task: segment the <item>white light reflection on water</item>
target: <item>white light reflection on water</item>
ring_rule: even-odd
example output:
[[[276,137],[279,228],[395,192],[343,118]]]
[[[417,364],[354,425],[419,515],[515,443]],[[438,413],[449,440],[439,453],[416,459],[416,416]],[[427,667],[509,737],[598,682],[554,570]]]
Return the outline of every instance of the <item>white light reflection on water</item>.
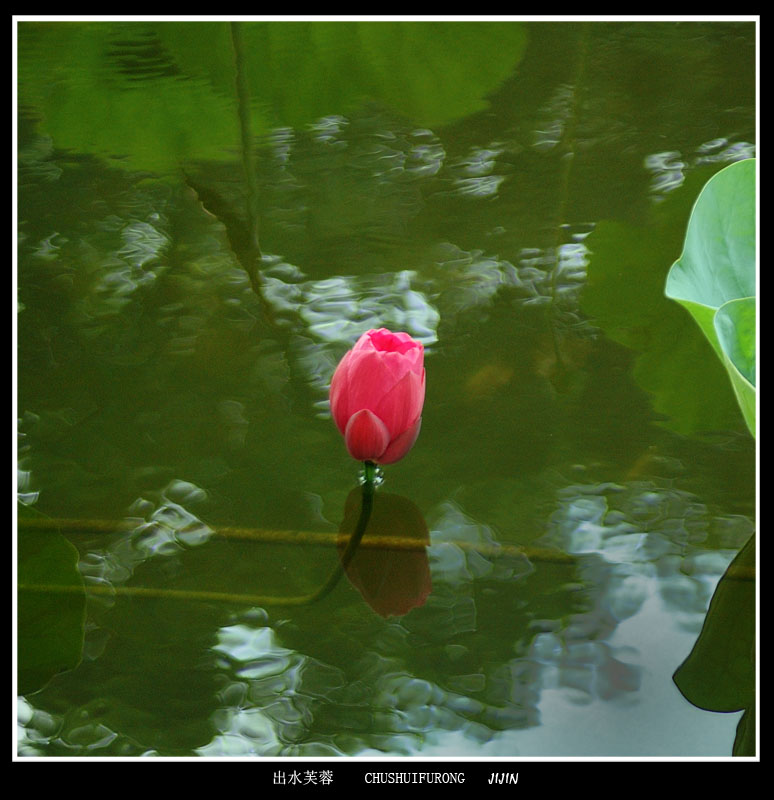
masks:
[[[676,622],[674,614],[661,598],[658,578],[654,576],[647,581],[648,594],[638,612],[617,627],[607,644],[637,663],[642,680],[636,696],[627,703],[609,702],[597,699],[589,704],[580,704],[561,686],[544,689],[540,697],[541,725],[526,736],[511,736],[520,756],[529,757],[552,755],[559,757],[730,757],[738,722],[743,712],[724,714],[707,712],[692,706],[680,694],[672,680],[672,674],[678,665],[664,660],[663,653],[689,653],[695,642],[696,634],[682,629]]]
[[[318,281],[286,282],[282,264],[277,263],[265,271],[266,298],[278,312],[294,318],[298,314],[304,321],[308,332],[318,340],[349,346],[366,330],[373,327],[386,327],[407,332],[427,345],[437,340],[436,330],[439,320],[439,313],[421,292],[413,287],[417,274],[407,269],[393,274],[352,277],[338,276]]]
[[[723,714],[704,711],[689,704],[680,694],[670,678],[676,665],[665,663],[661,655],[666,652],[690,652],[696,635],[678,628],[672,613],[659,597],[658,580],[654,578],[648,582],[648,595],[637,614],[620,624],[607,644],[623,657],[636,659],[642,678],[636,696],[612,701],[597,697],[581,703],[565,686],[544,686],[540,692],[538,725],[527,730],[513,730],[497,734],[489,741],[474,743],[464,731],[442,731],[432,736],[419,752],[424,757],[459,756],[486,758],[583,758],[647,757],[676,758],[730,756],[737,725],[743,712]],[[381,756],[377,750],[363,750],[358,756]]]
[[[562,490],[548,540],[581,557],[580,574],[592,582],[595,601],[591,611],[574,617],[558,635],[546,633],[544,641],[536,640],[539,659],[545,667],[540,704],[541,726],[517,742],[519,756],[630,756],[647,757],[730,756],[740,714],[715,714],[695,708],[681,696],[671,678],[680,661],[671,653],[687,656],[695,642],[716,585],[732,558],[735,550],[705,550],[707,539],[718,534],[730,546],[743,543],[751,532],[750,522],[743,517],[716,518],[692,495],[645,481],[634,481],[628,484],[575,485]],[[576,652],[582,643],[607,652],[603,673],[584,652]],[[590,667],[587,686],[573,685],[573,676],[565,674],[565,666]],[[597,633],[592,637],[582,636],[584,630]]]
[[[568,486],[558,494],[559,505],[544,543],[579,556],[579,589],[588,592],[591,608],[561,620],[535,620],[536,633],[526,659],[512,659],[512,668],[532,664],[535,718],[475,742],[467,728],[433,732],[416,751],[425,758],[457,755],[511,758],[730,757],[740,713],[719,714],[698,709],[684,699],[671,679],[675,670],[694,645],[714,589],[735,552],[751,533],[751,522],[742,516],[715,517],[692,495],[645,481],[613,483]],[[705,549],[710,539],[728,549]],[[379,752],[368,748],[358,755],[376,756]]]
[[[681,186],[685,182],[686,171],[701,165],[719,163],[732,163],[739,160],[755,157],[756,149],[754,145],[744,141],[732,143],[727,139],[721,137],[698,146],[695,150],[695,154],[686,159],[679,151],[668,151],[650,154],[645,157],[643,166],[652,176],[650,189],[654,202],[660,202],[670,193]]]
[[[247,624],[235,624],[219,630],[217,644],[212,648],[222,659],[221,669],[231,677],[219,693],[221,705],[211,720],[218,732],[211,742],[195,751],[199,756],[341,756],[343,752],[324,742],[306,742],[304,734],[312,718],[312,709],[319,686],[324,686],[326,693],[345,684],[344,676],[339,670],[279,644],[274,630],[269,627],[254,628]],[[263,619],[258,610],[246,616],[252,620]]]
[[[117,524],[115,537],[103,549],[90,551],[79,561],[79,569],[87,583],[109,586],[123,585],[130,579],[137,567],[149,559],[167,556],[179,556],[188,548],[204,544],[212,537],[213,531],[210,527],[189,510],[187,506],[201,503],[207,496],[203,489],[187,481],[174,479],[158,492],[151,492],[135,501],[130,508],[127,520],[137,523],[135,528],[125,534]]]

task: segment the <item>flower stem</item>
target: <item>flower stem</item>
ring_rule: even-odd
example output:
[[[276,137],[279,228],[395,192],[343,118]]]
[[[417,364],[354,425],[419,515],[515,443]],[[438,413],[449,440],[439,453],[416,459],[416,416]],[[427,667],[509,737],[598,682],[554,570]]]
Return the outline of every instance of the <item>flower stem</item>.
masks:
[[[368,486],[368,491],[373,493],[376,475],[377,466],[374,462],[368,461],[364,461],[364,480],[363,487],[365,492]]]
[[[362,487],[362,498],[361,511],[356,528],[350,538],[344,551],[341,555],[339,563],[322,586],[317,590],[307,595],[290,598],[277,598],[277,602],[292,605],[304,605],[321,600],[330,593],[337,584],[353,557],[366,531],[373,507],[377,464],[366,460],[364,480]]]
[[[362,487],[362,499],[361,510],[357,525],[348,542],[339,562],[319,589],[305,595],[287,596],[240,596],[226,593],[148,588],[142,587],[74,586],[50,586],[34,584],[20,584],[17,588],[21,591],[45,593],[55,592],[80,594],[85,593],[147,597],[164,597],[172,599],[211,601],[269,606],[303,606],[319,601],[330,593],[337,584],[353,557],[367,529],[373,507],[377,464],[365,461],[365,475]],[[42,528],[26,519],[19,523],[35,528]]]
[[[356,528],[340,558],[340,562],[322,587],[310,596],[307,602],[316,601],[327,595],[335,586],[352,559],[358,547],[367,528],[372,511],[375,486],[376,464],[366,460],[364,481],[362,485],[362,498],[361,511]]]

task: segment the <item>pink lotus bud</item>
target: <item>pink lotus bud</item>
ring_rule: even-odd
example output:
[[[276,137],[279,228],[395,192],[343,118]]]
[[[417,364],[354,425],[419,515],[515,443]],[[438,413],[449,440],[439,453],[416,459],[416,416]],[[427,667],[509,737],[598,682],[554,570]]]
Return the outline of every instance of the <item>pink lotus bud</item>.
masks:
[[[368,331],[362,335],[352,349],[345,354],[333,375],[330,391],[330,405],[333,418],[344,437],[350,455],[357,460],[385,464],[396,462],[407,454],[418,436],[425,393],[424,347],[404,332],[394,333],[384,328]]]

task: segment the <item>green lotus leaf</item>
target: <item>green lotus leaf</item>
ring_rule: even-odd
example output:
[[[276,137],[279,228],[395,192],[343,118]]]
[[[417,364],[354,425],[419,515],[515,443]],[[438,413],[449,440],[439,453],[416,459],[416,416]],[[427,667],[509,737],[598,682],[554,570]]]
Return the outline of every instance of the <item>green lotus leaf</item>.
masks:
[[[54,147],[109,158],[116,167],[166,173],[191,160],[231,161],[240,145],[235,49],[229,22],[164,22],[138,21],[58,22],[25,21],[19,25],[18,46],[19,106],[53,142]],[[447,124],[487,108],[487,97],[510,76],[526,50],[527,32],[520,23],[483,22],[469,25],[452,22],[300,21],[242,21],[238,29],[242,44],[239,55],[250,107],[244,109],[253,137],[262,141],[277,127],[302,127],[326,116],[352,114],[371,102],[401,115],[412,124],[428,127]]]
[[[673,675],[674,682],[685,698],[694,705],[705,710],[720,712],[746,711],[738,725],[733,754],[737,756],[755,756],[756,744],[755,724],[756,676],[755,664],[756,636],[755,630],[756,600],[756,552],[755,535],[741,549],[717,585],[700,634],[690,654]]]
[[[755,302],[756,292],[755,247],[755,181],[756,159],[747,159],[732,164],[714,175],[705,185],[694,206],[688,225],[682,255],[671,267],[666,283],[666,295],[680,303],[690,312],[726,368],[749,430],[755,435]]]
[[[739,406],[722,362],[713,356],[712,347],[688,314],[676,303],[671,302],[664,296],[664,285],[671,261],[682,246],[690,213],[704,185],[718,170],[715,166],[698,168],[687,175],[684,184],[650,209],[644,221],[638,224],[608,220],[601,221],[587,240],[592,254],[588,269],[588,278],[582,299],[583,309],[608,336],[636,353],[633,375],[638,385],[648,393],[661,425],[684,436],[737,428],[741,422]]]
[[[755,354],[756,303],[754,298],[750,297],[730,301],[721,306],[714,318],[715,331],[722,350],[736,369],[753,388],[756,384],[755,367]]]

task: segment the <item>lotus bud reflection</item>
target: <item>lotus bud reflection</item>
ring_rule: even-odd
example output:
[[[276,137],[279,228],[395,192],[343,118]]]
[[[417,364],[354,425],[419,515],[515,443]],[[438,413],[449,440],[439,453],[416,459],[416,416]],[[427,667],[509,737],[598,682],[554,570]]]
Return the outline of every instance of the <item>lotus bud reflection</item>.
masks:
[[[346,575],[372,609],[383,617],[404,615],[411,610],[424,604],[431,591],[431,576],[426,548],[429,544],[429,531],[421,512],[413,502],[401,496],[377,492],[365,534],[352,558],[345,566]],[[344,519],[340,527],[339,555],[343,555],[350,537],[357,528],[361,507],[361,494],[358,488],[350,493],[346,503]]]
[[[350,455],[357,460],[385,464],[396,462],[408,453],[418,436],[425,393],[424,349],[422,344],[403,332],[394,333],[384,328],[369,330],[360,337],[352,349],[345,354],[335,371],[331,382],[330,403],[332,416],[344,439]]]

